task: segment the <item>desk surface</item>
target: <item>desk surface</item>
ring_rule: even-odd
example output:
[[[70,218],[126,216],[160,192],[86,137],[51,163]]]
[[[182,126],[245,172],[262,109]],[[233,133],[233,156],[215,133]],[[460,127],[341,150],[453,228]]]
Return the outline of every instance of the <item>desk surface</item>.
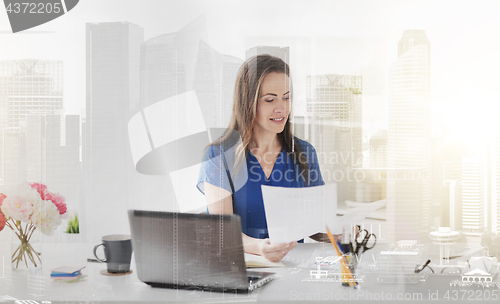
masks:
[[[106,268],[105,264],[87,262],[89,247],[84,244],[52,244],[43,246],[43,269],[24,271],[11,270],[9,263],[0,270],[0,301],[33,300],[39,303],[75,302],[86,303],[90,302],[95,303],[112,301],[119,302],[142,302],[146,303],[159,302],[229,302],[280,301],[278,302],[313,300],[319,301],[334,300],[362,301],[377,300],[397,300],[402,297],[412,297],[418,300],[432,300],[436,297],[443,301],[457,299],[473,299],[492,300],[500,295],[498,288],[466,288],[450,287],[450,281],[459,277],[431,275],[425,281],[414,285],[394,284],[381,284],[377,282],[376,275],[367,271],[365,279],[358,290],[342,286],[336,282],[320,282],[308,281],[311,264],[317,254],[332,252],[331,244],[300,244],[288,254],[283,261],[286,267],[265,269],[277,273],[276,279],[249,295],[239,295],[228,293],[209,292],[152,288],[138,280],[134,261],[131,266],[134,272],[130,275],[113,277],[101,275],[100,271]],[[50,280],[50,269],[64,265],[86,266],[83,272],[88,276],[84,281],[76,283],[61,283]],[[3,256],[7,257],[10,250],[3,245],[0,249],[0,264]]]

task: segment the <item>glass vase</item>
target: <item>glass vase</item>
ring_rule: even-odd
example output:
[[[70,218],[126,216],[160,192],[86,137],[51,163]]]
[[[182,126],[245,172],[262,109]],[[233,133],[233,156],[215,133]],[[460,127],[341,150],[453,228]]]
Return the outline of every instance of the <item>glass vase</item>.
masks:
[[[13,269],[28,269],[41,268],[42,263],[41,254],[41,235],[33,225],[29,224],[24,225],[20,224],[13,231],[11,239],[11,264]]]

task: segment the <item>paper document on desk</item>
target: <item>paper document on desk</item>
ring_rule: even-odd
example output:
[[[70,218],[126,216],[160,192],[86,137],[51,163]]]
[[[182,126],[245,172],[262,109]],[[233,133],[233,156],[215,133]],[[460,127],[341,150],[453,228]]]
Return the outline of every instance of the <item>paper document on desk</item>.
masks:
[[[262,256],[252,254],[244,253],[244,257],[247,269],[248,268],[258,268],[279,267],[285,267],[285,265],[281,262],[272,262],[268,260]]]
[[[320,186],[300,188],[274,187],[262,185],[262,192],[267,222],[269,236],[271,244],[287,243],[292,241],[296,241],[319,232],[325,232],[325,226],[334,227],[336,219],[337,195],[336,184],[329,184]]]

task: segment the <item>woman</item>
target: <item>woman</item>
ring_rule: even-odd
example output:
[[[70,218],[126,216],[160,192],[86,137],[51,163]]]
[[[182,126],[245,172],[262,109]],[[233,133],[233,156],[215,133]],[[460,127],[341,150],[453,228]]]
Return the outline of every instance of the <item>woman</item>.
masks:
[[[214,214],[240,214],[242,223],[244,252],[262,255],[270,261],[279,262],[298,242],[271,245],[268,239],[267,226],[261,189],[261,185],[288,187],[304,187],[324,184],[319,168],[316,153],[312,145],[293,136],[290,118],[292,89],[291,89],[289,66],[279,58],[268,55],[258,55],[247,60],[241,67],[238,73],[235,86],[233,111],[230,125],[222,137],[206,149],[198,183],[198,189],[205,194],[209,213]]]

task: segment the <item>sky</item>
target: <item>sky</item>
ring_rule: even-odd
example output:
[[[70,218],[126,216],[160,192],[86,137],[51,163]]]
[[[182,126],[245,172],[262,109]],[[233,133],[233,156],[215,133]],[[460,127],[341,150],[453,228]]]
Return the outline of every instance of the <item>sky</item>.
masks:
[[[363,76],[363,123],[371,130],[387,128],[387,70],[397,57],[397,43],[406,29],[424,29],[431,44],[431,95],[433,107],[433,127],[437,132],[441,126],[451,126],[460,133],[476,139],[491,128],[498,129],[499,102],[500,60],[498,54],[500,47],[500,2],[496,1],[309,1],[177,1],[83,0],[64,16],[24,32],[12,34],[6,11],[0,11],[0,60],[29,58],[58,59],[65,61],[65,106],[68,114],[83,114],[85,106],[85,22],[127,21],[143,27],[146,39],[165,33],[175,32],[200,15],[205,17],[210,45],[219,52],[245,59],[245,50],[255,45],[291,45],[294,81],[297,92],[294,111],[299,114],[305,111],[305,76],[313,74],[351,74]]]

